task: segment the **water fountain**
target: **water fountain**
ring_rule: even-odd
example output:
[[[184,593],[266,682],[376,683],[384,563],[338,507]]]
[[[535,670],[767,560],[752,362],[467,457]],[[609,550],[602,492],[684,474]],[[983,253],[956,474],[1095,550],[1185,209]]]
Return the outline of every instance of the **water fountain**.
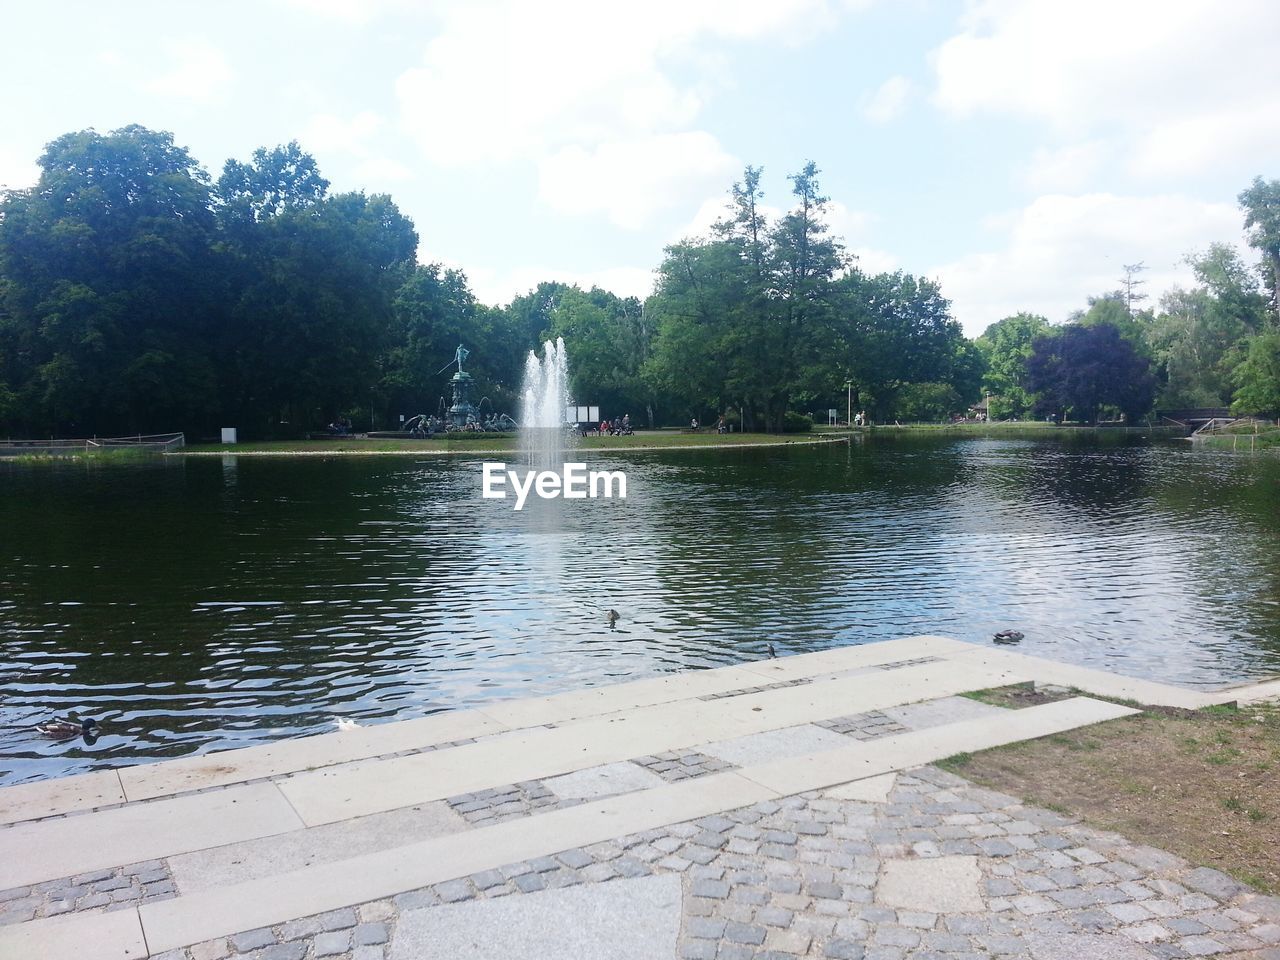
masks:
[[[565,419],[569,393],[567,355],[563,338],[557,338],[556,342],[544,341],[542,359],[532,350],[527,356],[522,387],[522,400],[520,420],[521,448],[530,451],[531,465],[543,469],[560,469],[564,462],[568,431]]]

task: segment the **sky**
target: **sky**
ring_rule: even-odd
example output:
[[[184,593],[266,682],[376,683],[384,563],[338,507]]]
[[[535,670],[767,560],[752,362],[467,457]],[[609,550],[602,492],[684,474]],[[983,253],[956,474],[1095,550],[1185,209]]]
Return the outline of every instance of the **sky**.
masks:
[[[765,202],[775,214],[790,206],[789,174],[815,160],[832,227],[865,271],[899,269],[937,279],[969,335],[1020,309],[1061,322],[1093,296],[1118,288],[1125,264],[1144,263],[1147,294],[1193,283],[1185,257],[1217,241],[1245,246],[1237,196],[1255,176],[1280,177],[1280,5],[1272,0],[693,0],[432,0],[224,0],[218,3],[17,1],[5,5],[6,56],[0,62],[0,186],[30,186],[43,145],[67,131],[139,125],[170,131],[215,178],[226,160],[295,139],[314,156],[334,189],[389,193],[420,232],[420,259],[462,268],[482,302],[502,304],[546,279],[601,286],[621,295],[647,295],[665,245],[708,232],[746,164],[764,167]]]

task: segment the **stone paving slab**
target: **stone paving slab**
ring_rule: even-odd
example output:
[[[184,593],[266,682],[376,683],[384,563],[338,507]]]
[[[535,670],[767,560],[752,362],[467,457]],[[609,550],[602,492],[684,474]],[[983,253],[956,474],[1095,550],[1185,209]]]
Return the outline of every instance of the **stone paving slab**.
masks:
[[[0,927],[0,956],[6,960],[53,960],[58,957],[73,960],[143,960],[149,956],[140,921],[136,908],[106,913],[74,914],[9,926]]]
[[[560,798],[584,800],[603,797],[661,786],[667,783],[661,777],[631,762],[618,762],[584,769],[543,781],[546,788]]]
[[[1008,743],[1040,737],[1133,714],[1137,711],[1108,702],[1079,697],[1017,710],[1001,710],[1001,714],[855,744],[843,748],[761,764],[739,771],[744,776],[783,795],[830,786],[928,763],[959,753],[988,749]]]
[[[129,801],[151,799],[214,786],[219,786],[305,770],[313,767],[340,764],[432,745],[504,732],[509,728],[475,710],[444,712],[423,718],[358,727],[349,731],[335,732],[151,764],[126,767],[117,772]]]
[[[831,788],[827,792],[828,796],[836,799],[861,801],[869,803],[882,803],[886,801],[897,780],[897,774],[889,773],[859,780]]]
[[[917,730],[926,729],[965,720],[1007,715],[1008,711],[1001,707],[960,696],[950,696],[913,704],[885,708],[881,713],[893,721],[908,729]]]
[[[368,852],[389,849],[403,844],[409,838],[424,840],[470,829],[468,823],[441,801],[356,819],[212,848],[171,857],[167,860],[174,878],[184,895],[282,873],[312,865],[343,860]]]
[[[699,746],[703,743],[807,722],[846,712],[850,703],[873,709],[1027,678],[949,663],[930,663],[893,672],[894,683],[886,683],[882,674],[780,689],[715,701],[689,700],[567,723],[550,730],[542,728],[448,750],[302,774],[281,781],[280,788],[307,825],[312,826],[516,782],[539,779],[659,751]]]
[[[125,802],[125,796],[116,770],[91,773],[0,788],[0,824],[13,823]]]
[[[681,921],[682,887],[679,875],[667,874],[531,893],[525,896],[478,900],[407,911],[400,917],[389,960],[508,960],[517,957],[544,957],[556,960],[649,960],[674,956]]]
[[[1223,701],[1221,692],[1203,692],[1135,678],[1004,650],[970,644],[964,649],[956,649],[948,656],[955,662],[966,662],[1024,672],[1036,680],[1074,688],[1101,696],[1132,700],[1145,704],[1196,709]]]
[[[486,705],[484,710],[487,715],[513,728],[526,727],[653,705],[754,686],[783,679],[811,679],[829,673],[932,655],[939,650],[952,650],[960,641],[938,637],[908,637],[870,644],[842,647],[797,656],[757,661],[704,671],[684,671],[677,674],[537,698],[508,701]]]
[[[92,814],[21,824],[0,831],[0,889],[6,889],[185,851],[210,847],[282,833],[303,827],[302,821],[273,784],[259,784],[131,806],[125,806]]]
[[[1221,693],[1218,702],[1228,703],[1233,701],[1243,705],[1247,704],[1260,703],[1273,700],[1280,700],[1280,680],[1273,680],[1236,688]]]
[[[807,724],[762,732],[728,740],[709,743],[699,747],[702,752],[739,767],[766,762],[773,760],[848,746],[848,738],[818,726]]]
[[[980,888],[982,877],[975,855],[958,855],[919,859],[891,859],[884,861],[875,893],[875,901],[895,909],[937,914],[978,912],[984,909]]]

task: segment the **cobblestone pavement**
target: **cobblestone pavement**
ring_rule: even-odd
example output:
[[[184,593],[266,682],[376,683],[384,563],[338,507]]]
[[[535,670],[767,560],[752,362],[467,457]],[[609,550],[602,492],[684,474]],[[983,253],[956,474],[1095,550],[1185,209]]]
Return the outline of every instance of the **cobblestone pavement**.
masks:
[[[32,886],[0,891],[0,925],[17,923],[84,910],[111,910],[134,906],[141,902],[173,898],[177,894],[171,873],[164,861],[156,860],[44,882]]]
[[[169,952],[163,960],[218,960],[231,956],[268,960],[382,960],[394,944],[396,921],[405,913],[463,901],[479,901],[661,873],[680,873],[684,890],[680,934],[673,955],[688,960],[788,960],[805,956],[862,960],[1017,958],[1053,959],[1221,957],[1230,960],[1280,960],[1280,899],[1259,895],[1219,872],[1081,825],[929,767],[900,775],[885,804],[839,799],[830,792],[808,793],[487,871],[399,896]]]
[[[860,740],[869,740],[900,733],[908,732],[908,728],[886,715],[878,711],[816,721],[814,725]]]
[[[534,780],[450,797],[446,801],[452,810],[474,825],[481,826],[583,803],[582,799],[564,799],[553,793],[540,781]]]
[[[651,756],[635,758],[632,762],[638,764],[668,782],[677,782],[737,768],[735,764],[690,749],[664,752]]]

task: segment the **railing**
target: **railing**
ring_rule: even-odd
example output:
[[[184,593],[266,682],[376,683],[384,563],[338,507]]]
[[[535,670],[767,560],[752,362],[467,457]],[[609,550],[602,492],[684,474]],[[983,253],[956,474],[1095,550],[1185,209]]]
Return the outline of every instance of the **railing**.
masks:
[[[124,449],[128,448],[148,450],[159,453],[169,452],[185,447],[185,433],[173,433],[146,435],[139,434],[125,437],[98,437],[77,439],[21,440],[0,440],[0,456],[39,455],[55,456],[100,451],[107,449]]]

